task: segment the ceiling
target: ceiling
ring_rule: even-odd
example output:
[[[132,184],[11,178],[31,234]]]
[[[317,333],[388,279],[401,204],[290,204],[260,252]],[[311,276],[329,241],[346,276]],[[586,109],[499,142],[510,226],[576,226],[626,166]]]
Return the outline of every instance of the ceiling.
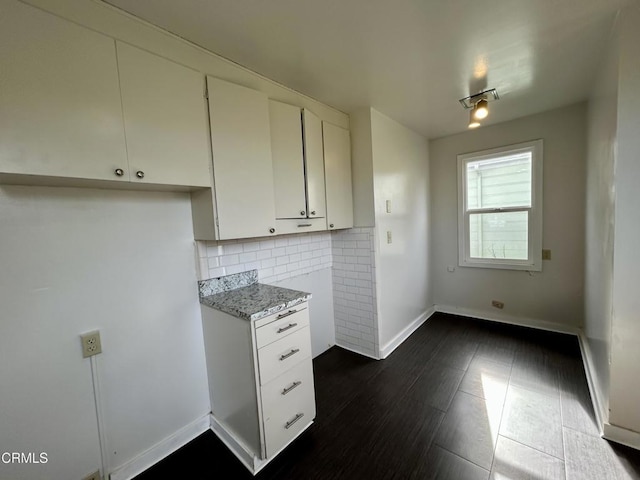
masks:
[[[586,99],[612,28],[616,12],[628,0],[230,0],[105,0],[111,4],[278,82],[348,113],[360,107],[371,106],[431,139],[466,130],[468,115],[457,100],[487,88],[497,88],[501,99],[491,104],[491,115],[482,124],[496,123],[566,105]]]

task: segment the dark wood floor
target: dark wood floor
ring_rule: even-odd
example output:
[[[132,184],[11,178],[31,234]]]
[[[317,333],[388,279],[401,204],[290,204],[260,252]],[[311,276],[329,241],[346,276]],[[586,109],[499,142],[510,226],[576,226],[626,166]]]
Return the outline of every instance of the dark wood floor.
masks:
[[[257,480],[278,479],[434,479],[469,480],[493,478],[497,480],[518,479],[618,480],[640,478],[640,452],[599,439],[576,337],[441,314],[436,314],[384,361],[375,361],[335,347],[314,360],[317,408],[316,423],[256,476]],[[138,480],[178,478],[202,479],[220,478],[247,479],[253,478],[211,431],[207,432],[138,477]]]

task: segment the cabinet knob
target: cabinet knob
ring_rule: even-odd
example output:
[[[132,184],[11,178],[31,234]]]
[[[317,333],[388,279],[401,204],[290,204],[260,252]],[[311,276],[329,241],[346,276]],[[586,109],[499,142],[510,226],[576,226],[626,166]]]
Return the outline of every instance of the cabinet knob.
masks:
[[[275,234],[275,228],[271,227],[273,228],[269,228],[269,233],[273,234],[274,232]]]
[[[333,223],[329,225],[330,228],[334,228],[334,224]]]
[[[123,169],[119,168],[116,168],[114,172],[116,176],[118,176],[120,177],[124,175],[124,173]]]
[[[306,212],[304,211],[300,211],[300,215],[303,216],[305,216]]]
[[[315,216],[316,215],[316,211],[312,211],[309,213],[313,216]]]
[[[137,178],[141,178],[140,179],[144,178],[144,174],[145,175],[143,171],[137,171],[136,174]]]

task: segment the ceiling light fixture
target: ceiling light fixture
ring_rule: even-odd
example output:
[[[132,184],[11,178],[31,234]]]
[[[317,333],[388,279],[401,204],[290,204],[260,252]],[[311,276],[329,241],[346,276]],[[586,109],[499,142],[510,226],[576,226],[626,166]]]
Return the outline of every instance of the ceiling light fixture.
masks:
[[[479,120],[486,118],[489,115],[488,102],[500,99],[496,90],[497,89],[491,89],[464,98],[459,100],[464,109],[471,109],[470,115],[469,128],[476,128],[480,126]]]

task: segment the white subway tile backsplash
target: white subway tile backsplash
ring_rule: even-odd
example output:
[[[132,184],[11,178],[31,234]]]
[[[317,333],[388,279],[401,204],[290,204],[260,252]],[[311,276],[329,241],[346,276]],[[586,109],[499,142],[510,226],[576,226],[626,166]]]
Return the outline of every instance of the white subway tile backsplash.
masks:
[[[229,255],[226,254],[221,257],[220,258],[220,264],[221,266],[225,266],[236,265],[240,263],[239,260],[239,254],[235,254]]]
[[[200,280],[217,277],[254,269],[258,270],[259,281],[266,283],[271,283],[295,276],[326,268],[330,268],[332,263],[331,254],[331,232],[321,232],[319,233],[285,235],[275,238],[271,238],[215,242],[196,242],[197,261]]]
[[[224,243],[222,246],[222,251],[225,256],[234,254],[238,254],[242,252],[243,250],[243,244],[241,243]]]
[[[258,260],[270,259],[272,256],[272,249],[270,248],[266,248],[268,249],[260,250],[256,252],[256,256]]]
[[[257,251],[261,249],[260,242],[257,241],[253,242],[243,243],[242,246],[244,252],[253,252]]]
[[[244,263],[256,261],[257,259],[257,255],[255,251],[249,251],[251,252],[241,254],[239,255],[239,259],[240,263]]]
[[[260,241],[260,249],[262,250],[266,250],[271,249],[275,247],[275,242],[272,238],[271,240],[268,240]]]
[[[290,257],[286,255],[282,256],[280,256],[276,258],[276,265],[285,265],[289,263],[290,261]]]
[[[268,259],[261,260],[260,269],[267,269],[276,266],[276,259],[274,258],[266,258]]]

